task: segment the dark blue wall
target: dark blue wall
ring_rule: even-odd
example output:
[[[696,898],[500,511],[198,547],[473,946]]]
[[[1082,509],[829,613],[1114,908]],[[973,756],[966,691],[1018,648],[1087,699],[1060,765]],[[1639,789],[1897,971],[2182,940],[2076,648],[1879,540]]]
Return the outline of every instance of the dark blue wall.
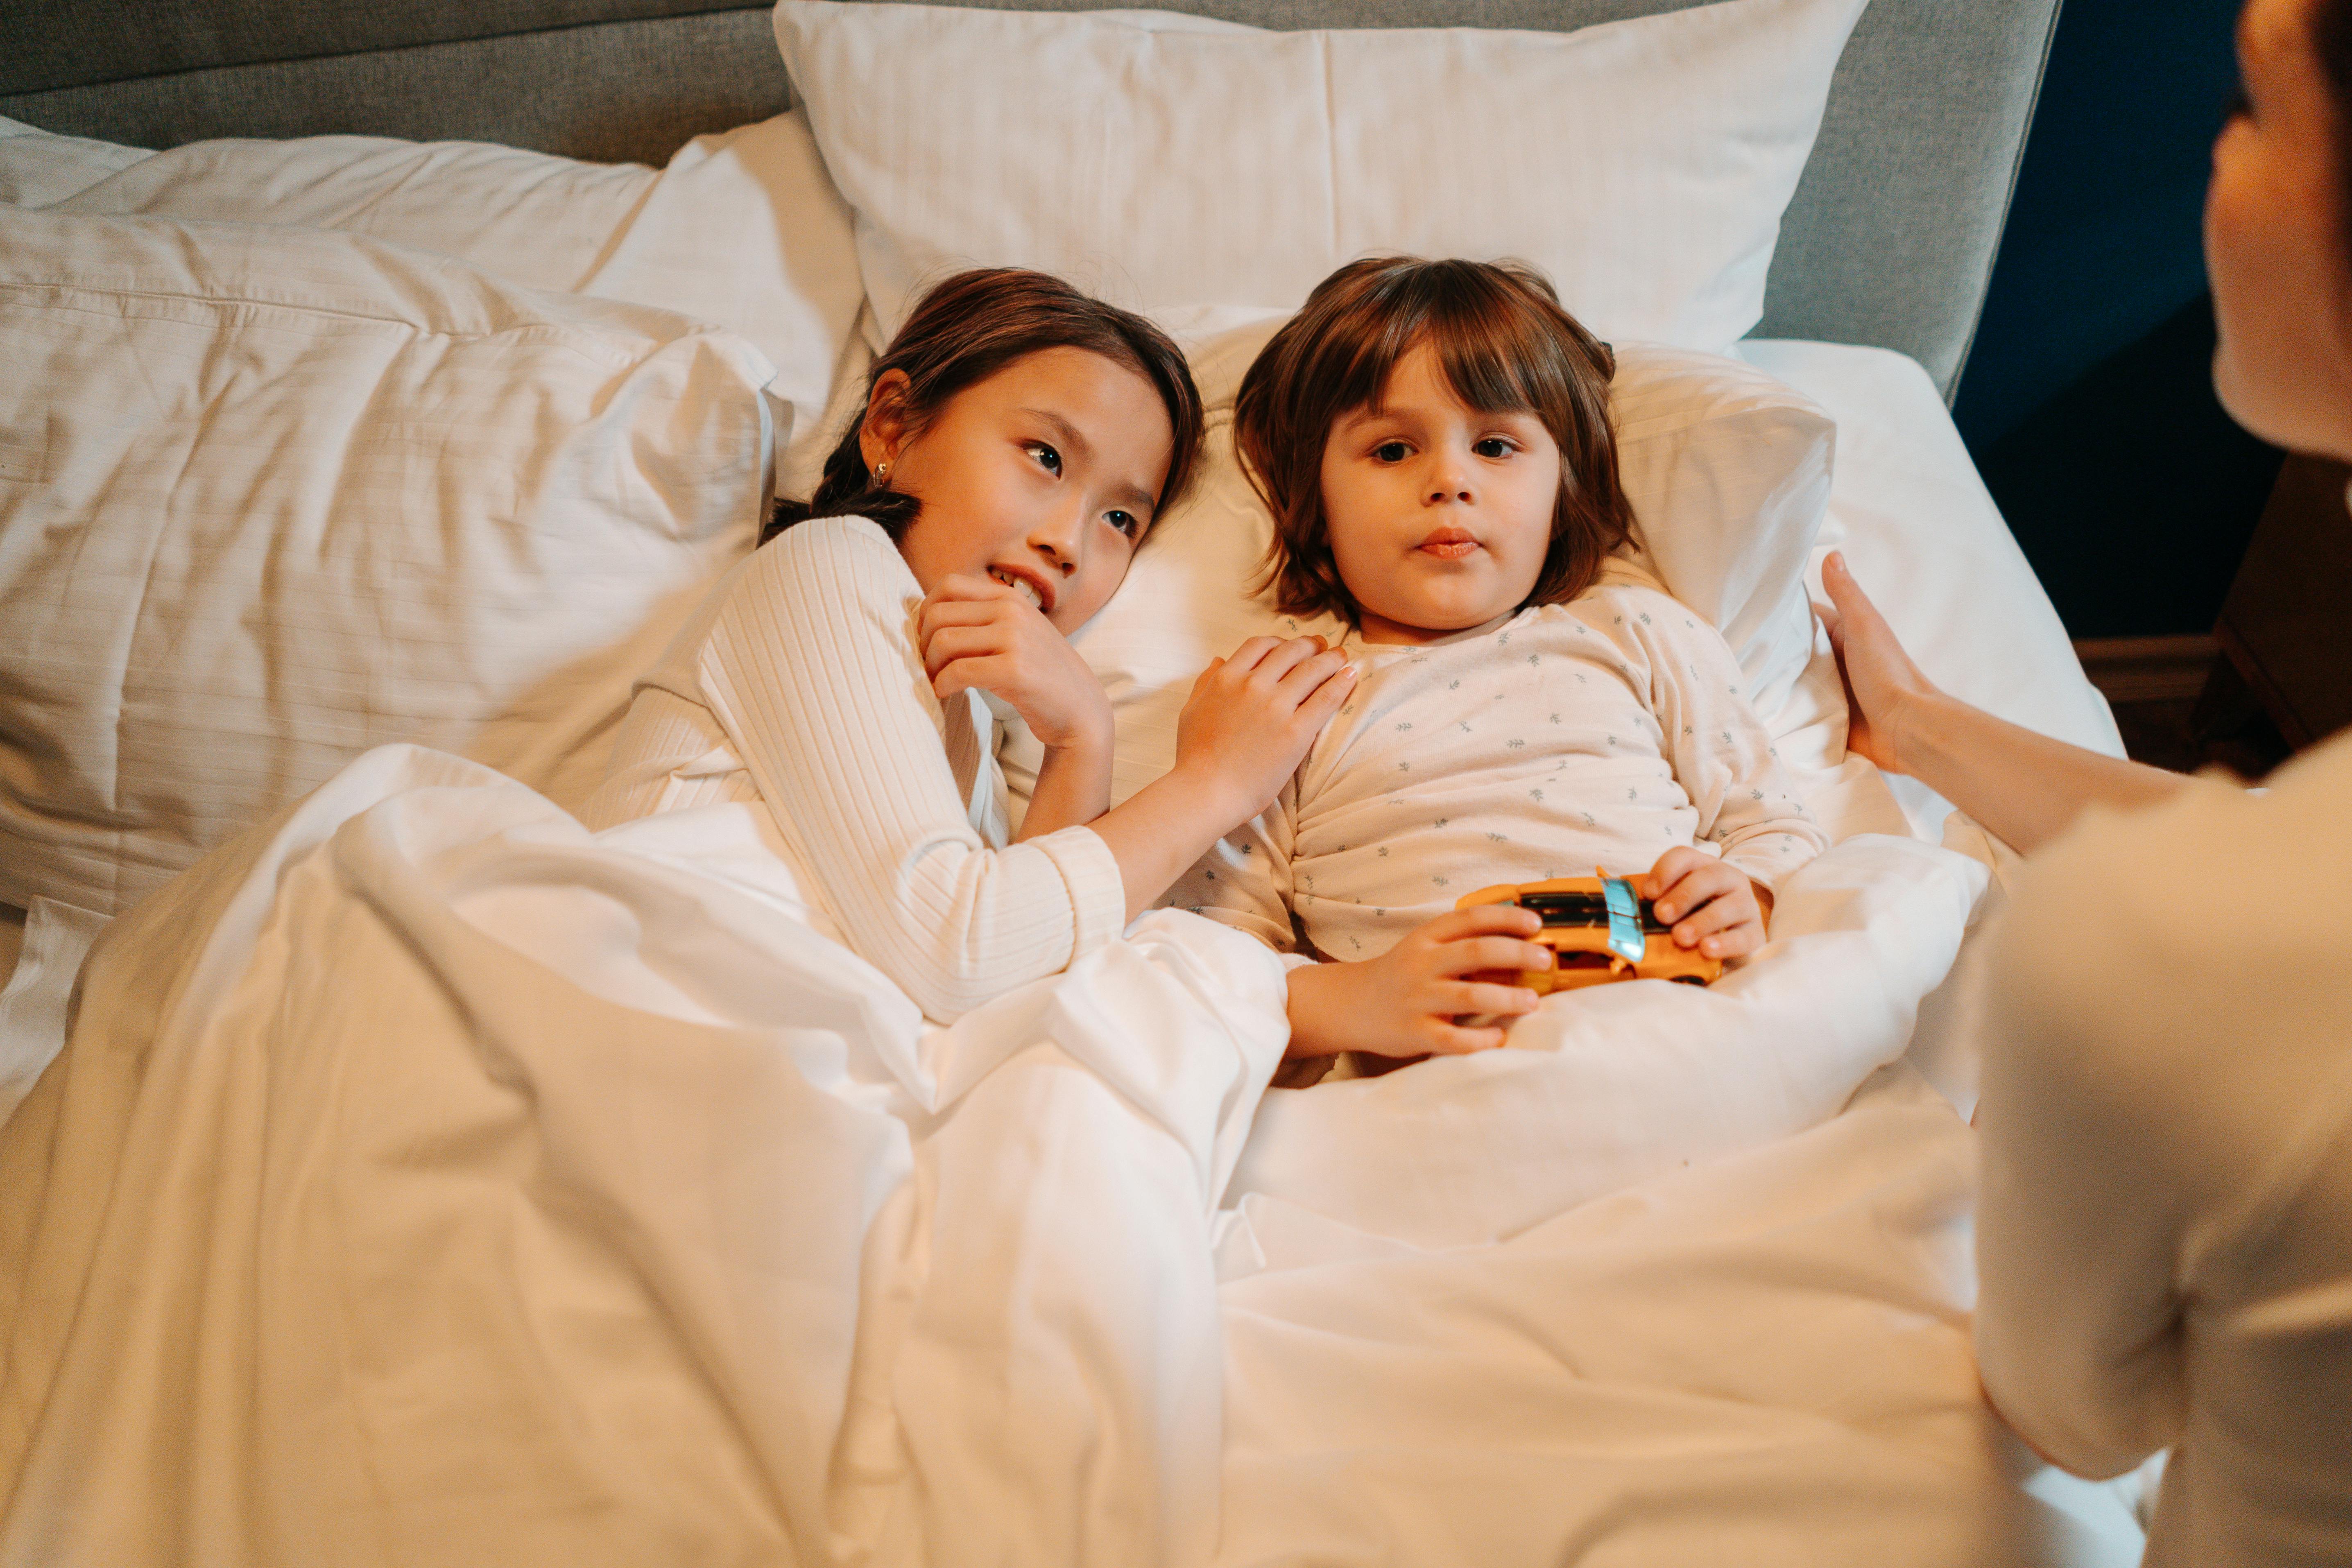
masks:
[[[1955,417],[2003,512],[2076,637],[2166,634],[2209,629],[2276,468],[2277,455],[2238,431],[2214,404],[2210,384],[2211,331],[2199,223],[2211,142],[2236,79],[2232,38],[2238,0],[2065,0],[1979,330],[1955,402]]]

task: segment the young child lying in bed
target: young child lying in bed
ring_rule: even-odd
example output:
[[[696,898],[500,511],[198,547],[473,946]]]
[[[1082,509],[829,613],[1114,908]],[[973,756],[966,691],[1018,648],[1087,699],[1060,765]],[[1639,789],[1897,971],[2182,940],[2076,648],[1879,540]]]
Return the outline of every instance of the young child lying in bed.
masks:
[[[1742,690],[1742,672],[1717,631],[1674,598],[1634,583],[1609,554],[1629,532],[1607,403],[1612,354],[1563,310],[1541,276],[1518,266],[1391,258],[1354,262],[1326,279],[1251,365],[1235,405],[1234,444],[1276,521],[1267,570],[1284,612],[1340,615],[1361,680],[1269,811],[1215,847],[1171,892],[1171,901],[1328,960],[1291,973],[1292,1057],[1355,1050],[1398,1058],[1496,1047],[1505,1030],[1460,1021],[1532,1011],[1536,993],[1480,973],[1547,967],[1534,913],[1507,905],[1454,912],[1459,895],[1495,883],[1591,874],[1634,875],[1682,945],[1736,959],[1763,944],[1772,887],[1825,846]]]

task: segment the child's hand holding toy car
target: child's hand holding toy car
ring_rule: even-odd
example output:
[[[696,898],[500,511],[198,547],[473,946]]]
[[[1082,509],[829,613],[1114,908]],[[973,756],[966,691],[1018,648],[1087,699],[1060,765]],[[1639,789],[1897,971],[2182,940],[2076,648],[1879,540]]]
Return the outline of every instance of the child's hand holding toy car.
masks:
[[[1761,948],[1767,939],[1766,913],[1757,885],[1744,872],[1719,858],[1685,847],[1668,850],[1640,882],[1639,893],[1651,902],[1659,921],[1671,926],[1675,942],[1718,961],[1744,957]]]

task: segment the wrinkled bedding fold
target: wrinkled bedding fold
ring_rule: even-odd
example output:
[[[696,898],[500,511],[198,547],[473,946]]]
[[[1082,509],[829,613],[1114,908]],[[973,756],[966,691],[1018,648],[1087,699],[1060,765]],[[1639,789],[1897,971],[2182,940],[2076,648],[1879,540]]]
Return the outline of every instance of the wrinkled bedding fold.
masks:
[[[69,1049],[0,1134],[0,1563],[961,1563],[2126,1562],[2119,1546],[2020,1487],[2036,1468],[1995,1431],[1969,1370],[1966,1129],[1893,1059],[1969,912],[1969,875],[1914,845],[1858,840],[1784,899],[1781,942],[1722,993],[1554,1006],[1518,1050],[1262,1101],[1285,1041],[1281,965],[1250,939],[1175,911],[942,1029],[793,914],[800,900],[746,806],[682,812],[594,836],[530,790],[452,756],[390,746],[211,857],[108,929],[89,960]]]

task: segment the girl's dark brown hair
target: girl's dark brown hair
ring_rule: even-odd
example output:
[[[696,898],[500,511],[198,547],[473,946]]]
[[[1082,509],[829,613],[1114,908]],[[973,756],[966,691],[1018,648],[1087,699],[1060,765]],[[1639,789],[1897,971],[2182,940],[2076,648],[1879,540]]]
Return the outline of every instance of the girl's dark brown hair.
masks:
[[[1181,353],[1160,329],[1139,316],[1090,298],[1052,275],[1014,268],[962,271],[943,280],[927,294],[870,369],[856,415],[824,463],[818,489],[806,501],[778,500],[760,542],[812,517],[857,515],[874,521],[897,542],[919,513],[919,499],[877,484],[865,461],[861,439],[875,384],[894,369],[908,378],[894,411],[910,433],[920,432],[960,393],[1037,352],[1069,347],[1098,354],[1146,379],[1164,403],[1174,446],[1153,518],[1163,515],[1184,495],[1196,469],[1203,423],[1201,398]]]
[[[1377,404],[1396,364],[1424,341],[1433,348],[1444,380],[1465,405],[1483,413],[1532,413],[1560,448],[1561,472],[1549,551],[1527,605],[1566,602],[1592,584],[1609,552],[1627,538],[1633,512],[1622,489],[1608,402],[1614,356],[1560,306],[1549,280],[1525,264],[1391,258],[1358,260],[1329,275],[1260,353],[1243,379],[1234,408],[1234,442],[1245,471],[1273,515],[1275,530],[1261,579],[1287,615],[1335,614],[1356,625],[1359,609],[1340,580],[1329,543],[1320,479],[1327,437],[1342,416]]]

